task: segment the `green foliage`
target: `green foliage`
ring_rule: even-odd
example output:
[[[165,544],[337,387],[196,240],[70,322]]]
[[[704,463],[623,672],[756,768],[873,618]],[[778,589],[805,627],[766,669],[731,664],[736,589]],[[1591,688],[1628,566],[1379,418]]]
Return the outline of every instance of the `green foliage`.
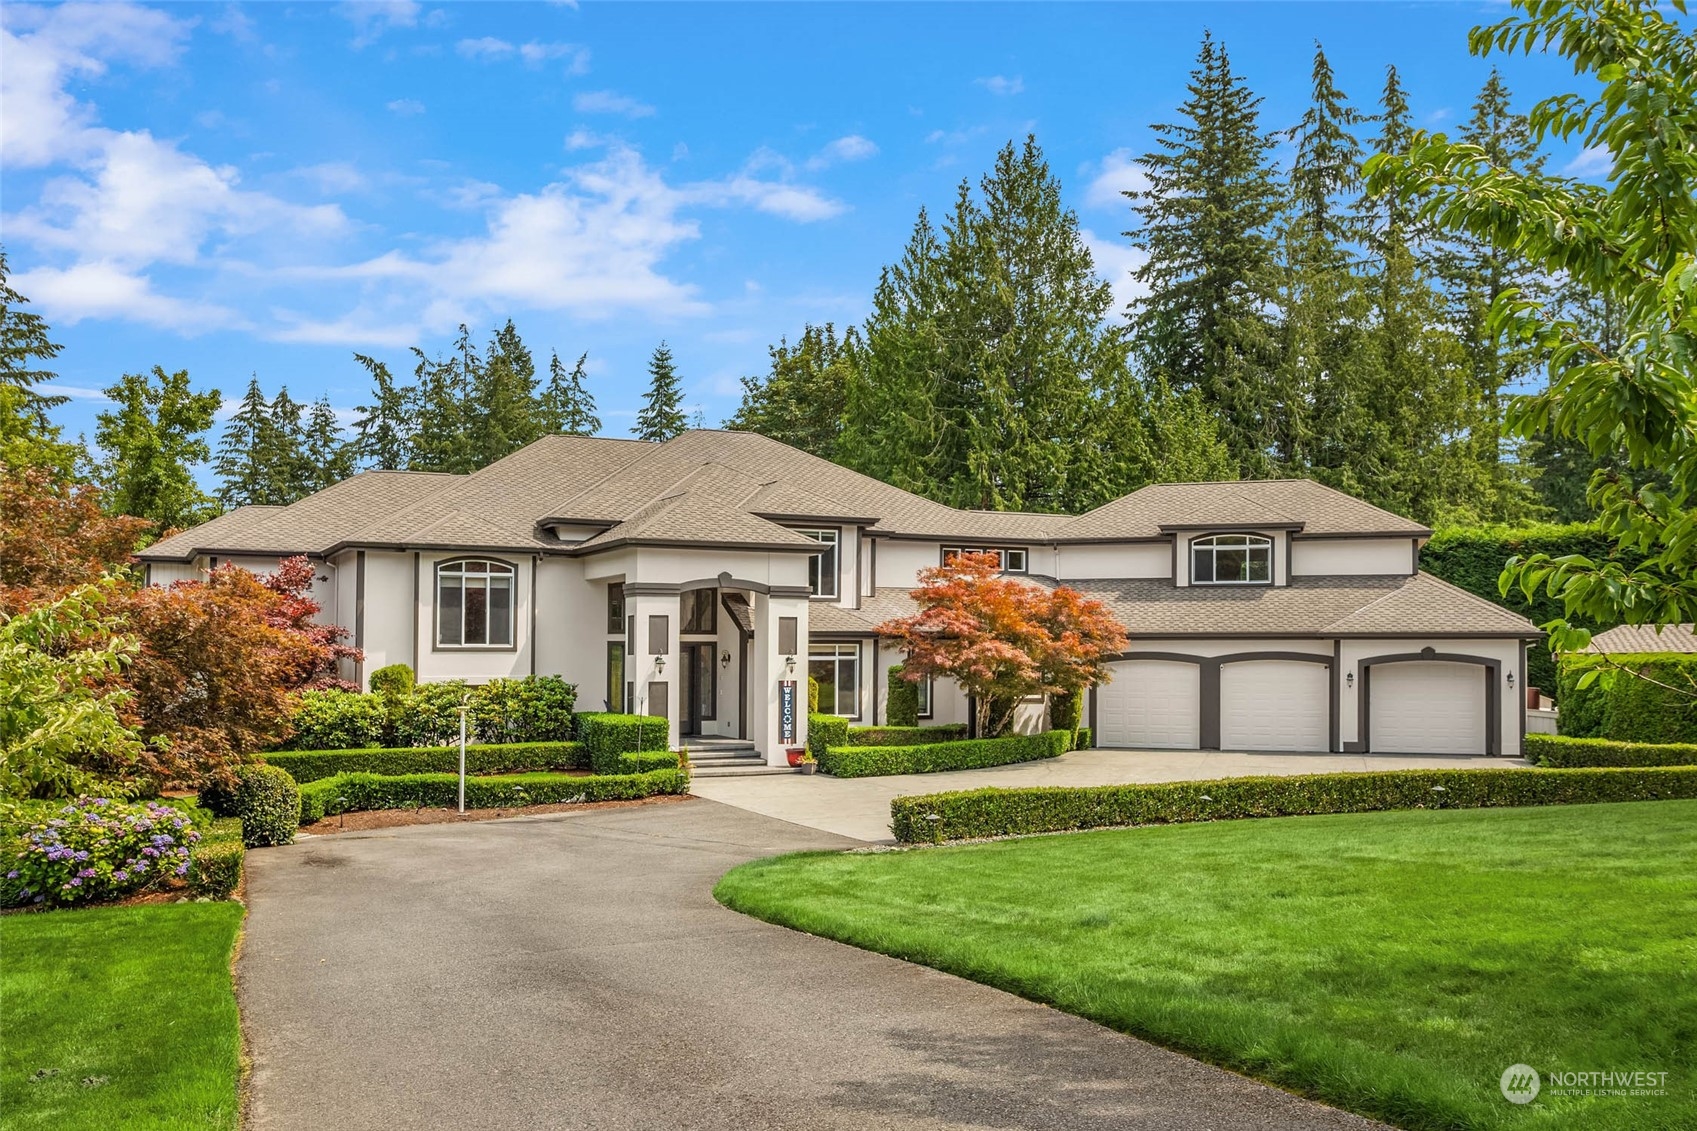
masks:
[[[395,663],[378,669],[372,672],[369,678],[370,692],[386,696],[405,696],[411,694],[416,686],[416,679],[412,668],[404,663]]]
[[[466,808],[503,808],[530,805],[631,800],[660,795],[688,793],[689,773],[674,766],[649,772],[591,776],[543,773],[466,779]],[[309,783],[301,789],[301,823],[308,824],[339,813],[369,810],[456,806],[460,781],[457,774],[427,773],[393,776],[359,773],[346,773]]]
[[[848,720],[840,716],[810,712],[808,719],[807,749],[816,760],[822,760],[823,752],[830,746],[843,746],[847,744],[850,728]]]
[[[917,727],[919,723],[919,706],[918,685],[902,677],[903,665],[891,665],[887,673],[887,716],[890,727]]]
[[[649,363],[650,387],[644,395],[644,404],[638,413],[633,433],[639,439],[652,442],[665,442],[684,432],[689,425],[683,410],[683,392],[670,349],[663,341],[654,350]]]
[[[1697,766],[1697,743],[1645,743],[1539,734],[1527,734],[1523,741],[1523,754],[1530,761],[1540,766],[1558,768],[1680,766]]]
[[[289,844],[293,841],[301,809],[300,791],[294,779],[282,768],[261,764],[239,766],[236,771],[237,783],[234,790],[234,815],[240,818],[244,847],[260,847]]]
[[[287,505],[353,475],[357,449],[344,439],[339,421],[328,399],[321,398],[309,408],[293,400],[284,386],[268,401],[255,375],[226,426],[213,467],[220,480],[219,501],[226,508],[248,505]]]
[[[529,676],[518,679],[495,679],[472,689],[470,720],[477,738],[484,743],[502,743],[556,741],[572,735],[576,687],[557,676]]]
[[[95,471],[110,513],[143,517],[164,529],[193,525],[216,514],[216,503],[199,489],[191,469],[211,456],[205,438],[221,402],[219,391],[193,392],[187,371],[168,372],[156,365],[148,375],[127,374],[103,391],[114,406],[97,414],[95,440],[102,454]]]
[[[665,717],[597,712],[590,712],[577,715],[577,733],[587,752],[590,767],[596,774],[613,774],[638,772],[635,767],[653,768],[658,760],[638,755],[667,754],[669,724]]]
[[[563,434],[592,436],[600,431],[602,424],[596,413],[595,400],[585,385],[587,354],[582,354],[568,374],[556,353],[550,356],[549,380],[540,402],[539,412],[544,431]]]
[[[1561,658],[1558,723],[1562,734],[1573,737],[1598,737],[1638,743],[1672,743],[1697,742],[1697,655],[1652,653],[1611,655],[1575,654]]]
[[[112,677],[121,672],[140,649],[134,638],[114,634],[117,622],[103,611],[105,603],[116,582],[109,580],[78,588],[63,597],[0,620],[0,796],[61,796],[102,788],[102,783],[120,776],[143,752],[142,739],[120,716],[131,697],[129,691],[112,689]]]
[[[864,347],[856,328],[850,326],[839,341],[834,325],[828,322],[822,327],[809,324],[793,348],[784,340],[769,349],[771,364],[766,377],[742,377],[742,399],[736,413],[723,425],[726,429],[759,433],[826,459],[836,459],[847,403],[847,396]]]
[[[1519,590],[1504,593],[1500,581],[1512,558],[1532,555],[1606,557],[1613,551],[1613,542],[1598,526],[1582,524],[1562,525],[1547,524],[1516,528],[1494,527],[1439,529],[1421,552],[1421,568],[1439,578],[1541,624],[1562,617],[1563,608],[1561,600],[1541,591],[1529,595]],[[1528,685],[1546,690],[1566,709],[1568,704],[1554,693],[1557,687],[1556,664],[1548,649],[1534,644],[1528,649]],[[1586,621],[1586,627],[1596,630],[1614,625]]]
[[[383,470],[404,470],[412,465],[412,440],[416,424],[413,390],[397,386],[387,364],[355,352],[354,358],[372,378],[371,404],[358,406],[351,446],[356,463]]]
[[[473,375],[470,393],[473,410],[471,418],[473,459],[477,467],[486,466],[539,438],[545,430],[540,414],[534,361],[529,349],[525,346],[510,318],[489,342],[483,366]]]
[[[303,693],[290,722],[294,731],[284,747],[301,750],[371,748],[387,745],[418,748],[457,745],[460,725],[459,706],[468,704],[468,741],[483,744],[563,741],[571,735],[576,688],[555,676],[529,676],[518,679],[497,679],[474,687],[460,681],[418,685],[407,691],[377,691],[375,687],[403,688],[410,684],[412,673],[405,665],[393,665],[372,675],[374,690],[370,693],[326,691]]]
[[[424,747],[457,744],[460,733],[459,709],[466,701],[472,690],[464,681],[455,680],[421,684],[405,699],[392,716],[394,723],[392,741],[397,747]],[[470,732],[468,717],[468,742],[476,736]]]
[[[822,772],[843,778],[936,772],[987,767],[1056,757],[1072,748],[1072,731],[1048,731],[1038,734],[901,746],[853,746],[831,747],[816,755]]]
[[[1067,788],[986,789],[894,798],[891,803],[892,827],[898,842],[917,843],[1122,826],[1403,809],[1474,808],[1697,798],[1697,766],[1642,769],[1512,769],[1420,770],[1226,779],[1213,781]]]
[[[1094,737],[1092,728],[1086,727],[1078,727],[1074,733],[1074,749],[1079,750],[1090,749],[1094,747]]]
[[[389,717],[381,697],[334,689],[330,690],[309,690],[301,694],[290,718],[291,735],[284,745],[288,748],[314,750],[373,747],[382,743]]]
[[[242,826],[238,818],[213,821],[210,828],[203,829],[202,839],[191,848],[188,882],[190,891],[194,896],[215,899],[229,899],[239,887],[244,870],[245,850],[242,840]]]
[[[1082,721],[1084,698],[1082,690],[1050,696],[1048,706],[1048,725],[1051,730],[1077,731]]]
[[[183,811],[155,802],[129,804],[84,795],[46,815],[37,810],[35,822],[17,832],[9,828],[0,856],[6,870],[0,881],[0,906],[63,906],[117,899],[189,874],[191,849],[201,836]]]
[[[967,723],[953,724],[849,727],[844,741],[835,745],[863,747],[882,746],[911,746],[964,740],[967,736]]]
[[[810,675],[808,679],[808,709],[810,713],[817,713],[820,695],[820,687],[817,679]]]
[[[270,752],[262,756],[264,763],[284,769],[298,782],[303,784],[346,772],[365,772],[389,775],[435,772],[457,772],[460,752],[457,746],[426,748],[398,748],[334,749]],[[580,742],[534,742],[498,745],[468,745],[465,752],[467,773],[479,775],[578,769],[589,769],[588,749]],[[677,764],[676,755],[664,754],[673,766]]]

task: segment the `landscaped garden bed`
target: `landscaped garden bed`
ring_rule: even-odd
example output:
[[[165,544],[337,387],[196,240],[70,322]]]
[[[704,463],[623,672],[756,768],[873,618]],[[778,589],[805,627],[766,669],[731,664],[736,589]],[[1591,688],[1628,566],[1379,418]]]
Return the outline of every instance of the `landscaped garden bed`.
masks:
[[[1012,735],[998,738],[940,742],[915,745],[827,746],[815,755],[822,771],[839,778],[926,773],[990,767],[1056,757],[1072,748],[1074,735],[1069,731],[1048,731],[1033,735]]]
[[[519,808],[532,805],[573,804],[636,799],[688,792],[689,778],[685,770],[675,768],[623,775],[534,774],[474,777],[465,779],[465,797],[467,809]],[[308,824],[339,813],[376,809],[416,809],[457,806],[460,779],[456,773],[398,775],[342,774],[312,782],[300,789],[299,823]]]
[[[750,863],[728,873],[716,891],[722,903],[763,919],[972,978],[1400,1127],[1619,1130],[1697,1125],[1694,1046],[1686,1037],[1697,1010],[1690,861],[1697,857],[1697,801],[1370,813],[1111,830],[907,851],[795,855]],[[1667,1073],[1665,1095],[1563,1096],[1545,1079],[1544,1095],[1525,1107],[1505,1102],[1498,1085],[1505,1068],[1522,1062],[1542,1072],[1620,1069]]]
[[[689,800],[688,794],[657,794],[640,799],[591,802],[573,802],[476,809],[469,808],[462,814],[454,807],[361,810],[336,814],[302,826],[300,834],[315,836],[416,825],[461,823],[565,813],[575,813],[678,803]]]

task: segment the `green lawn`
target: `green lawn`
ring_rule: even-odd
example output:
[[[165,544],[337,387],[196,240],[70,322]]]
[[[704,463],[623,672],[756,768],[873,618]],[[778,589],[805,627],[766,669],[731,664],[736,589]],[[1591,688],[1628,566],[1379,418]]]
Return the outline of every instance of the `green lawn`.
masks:
[[[1358,814],[1117,830],[880,854],[804,854],[749,863],[728,873],[715,893],[728,906],[755,916],[983,981],[1355,1111],[1411,1128],[1631,1129],[1697,1126],[1697,801],[1671,801],[1540,808]],[[1547,1071],[1667,1071],[1666,1097],[1558,1097],[1545,1092],[1528,1107],[1507,1104],[1498,1088],[1500,1073],[1516,1061]]]
[[[216,902],[70,910],[0,916],[0,1122],[7,1128],[233,1129],[237,1126],[240,1036],[229,962],[244,910],[238,903]]]

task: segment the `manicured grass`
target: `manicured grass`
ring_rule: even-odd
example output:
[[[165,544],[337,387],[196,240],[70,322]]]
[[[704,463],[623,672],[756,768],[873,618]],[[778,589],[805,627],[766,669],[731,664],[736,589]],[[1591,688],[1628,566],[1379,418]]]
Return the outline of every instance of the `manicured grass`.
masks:
[[[3,1033],[0,1037],[0,1115],[6,1128],[234,1129],[237,1125],[240,1036],[229,962],[244,910],[238,903],[220,902],[147,905],[0,916],[0,1001],[3,1005]]]
[[[1116,830],[877,854],[803,854],[749,863],[728,873],[715,893],[727,905],[755,916],[983,981],[1355,1111],[1410,1128],[1633,1129],[1697,1125],[1697,801],[1667,801],[1517,809],[1416,811],[1254,820]],[[1667,1071],[1666,1096],[1555,1097],[1550,1086],[1529,1106],[1510,1105],[1499,1092],[1499,1075],[1517,1061],[1547,1071]]]

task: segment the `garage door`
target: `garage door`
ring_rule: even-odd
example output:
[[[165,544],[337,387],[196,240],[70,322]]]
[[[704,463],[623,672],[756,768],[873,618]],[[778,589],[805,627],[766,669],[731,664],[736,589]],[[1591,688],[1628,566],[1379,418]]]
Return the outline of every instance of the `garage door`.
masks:
[[[1196,749],[1200,742],[1200,670],[1197,664],[1158,660],[1133,660],[1110,664],[1112,679],[1097,691],[1097,746]]]
[[[1377,753],[1485,754],[1486,668],[1480,665],[1433,661],[1378,664],[1371,667],[1368,750]]]
[[[1330,750],[1330,715],[1329,670],[1324,664],[1278,660],[1230,662],[1221,668],[1221,748],[1225,750],[1324,751]]]

